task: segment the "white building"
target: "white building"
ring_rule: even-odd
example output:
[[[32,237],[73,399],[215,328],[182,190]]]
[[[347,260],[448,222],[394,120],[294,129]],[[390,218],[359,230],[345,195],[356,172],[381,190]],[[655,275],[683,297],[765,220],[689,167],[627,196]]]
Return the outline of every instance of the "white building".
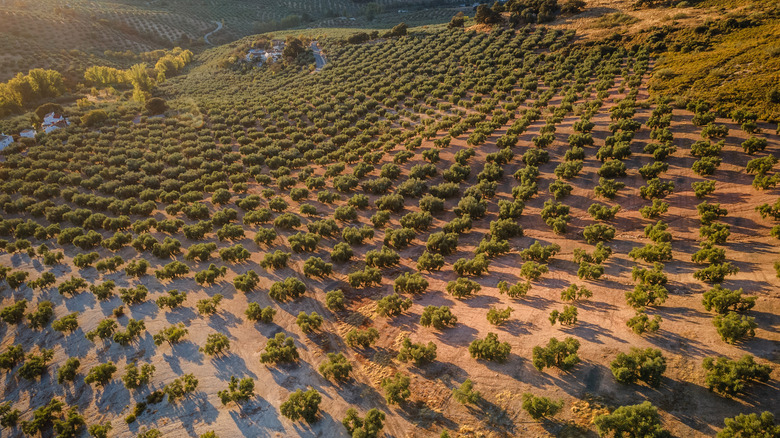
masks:
[[[55,130],[69,126],[70,122],[63,115],[53,112],[46,115],[42,124],[42,129],[45,133],[49,133]]]
[[[29,138],[34,139],[36,135],[36,131],[33,129],[26,129],[28,130],[24,130],[19,133],[19,136],[23,138]]]
[[[13,137],[3,134],[5,133],[0,133],[0,151],[1,151],[7,147],[14,142],[14,141]]]

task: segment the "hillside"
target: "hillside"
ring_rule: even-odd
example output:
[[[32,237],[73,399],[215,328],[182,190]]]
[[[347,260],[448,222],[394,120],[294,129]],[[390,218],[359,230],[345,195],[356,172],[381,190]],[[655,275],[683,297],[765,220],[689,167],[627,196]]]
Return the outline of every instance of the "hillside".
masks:
[[[146,104],[134,101],[138,78],[115,84],[118,92],[72,87],[59,98],[72,126],[9,145],[0,159],[0,379],[2,435],[81,436],[100,436],[101,424],[117,437],[350,436],[342,422],[354,408],[361,418],[373,409],[381,411],[381,437],[608,436],[610,413],[649,401],[659,429],[630,436],[709,437],[724,429],[724,420],[742,414],[778,413],[780,232],[778,104],[767,98],[776,57],[759,55],[776,42],[769,30],[777,18],[771,10],[749,25],[715,34],[713,21],[683,18],[659,31],[657,15],[675,15],[672,9],[620,9],[638,22],[594,28],[606,13],[596,1],[581,14],[559,16],[547,24],[448,27],[442,24],[388,29],[300,29],[270,36],[236,36],[229,44],[198,49],[194,59],[150,88]],[[717,385],[707,358],[741,359],[747,354],[756,375],[734,391]],[[709,61],[723,55],[723,77],[764,85],[765,92],[720,98]],[[244,60],[249,48],[271,49],[273,38],[287,38],[287,46],[300,45],[300,52],[260,67]],[[321,400],[311,420],[290,418],[288,399],[298,390],[317,392]],[[709,28],[708,49],[689,53],[679,45],[697,26]],[[752,76],[731,70],[746,62],[727,56],[734,44],[749,46],[755,59]],[[641,372],[612,365],[635,347],[650,356]],[[533,415],[525,394],[549,398],[553,406],[541,420]],[[347,378],[338,380],[320,368],[339,357],[351,365]],[[190,12],[202,16],[203,31],[222,9],[195,1]],[[175,8],[178,1],[116,3],[112,8]],[[322,9],[291,2],[268,19]],[[30,123],[30,112],[0,121],[6,133]],[[540,354],[553,337],[571,350],[561,356]],[[395,398],[386,382],[407,379],[409,393]],[[295,346],[279,356],[270,354],[279,337]],[[460,397],[468,382],[481,394],[465,404]],[[311,46],[322,48],[326,65],[316,70]],[[253,382],[241,398],[234,378]],[[367,42],[348,43],[355,31],[366,32]],[[480,342],[493,336],[499,341],[495,352]],[[718,15],[719,2],[696,6]],[[152,96],[167,107],[155,112],[148,104]],[[156,49],[140,40],[136,52]],[[333,8],[358,7],[333,0]]]

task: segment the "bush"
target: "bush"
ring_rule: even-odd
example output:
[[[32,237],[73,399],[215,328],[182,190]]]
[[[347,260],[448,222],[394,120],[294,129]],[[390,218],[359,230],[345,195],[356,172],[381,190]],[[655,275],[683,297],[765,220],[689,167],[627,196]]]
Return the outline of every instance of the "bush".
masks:
[[[549,190],[555,200],[560,200],[567,196],[572,192],[573,188],[571,185],[559,180],[556,180],[549,185]]]
[[[357,245],[361,245],[365,240],[374,238],[374,230],[368,226],[364,226],[360,228],[354,227],[346,227],[342,232],[342,238],[348,243],[353,246]]]
[[[616,231],[614,227],[606,224],[593,224],[586,226],[583,230],[583,236],[586,242],[590,244],[594,244],[598,242],[609,241],[613,239]]]
[[[523,264],[520,270],[520,276],[525,278],[530,281],[534,281],[540,279],[542,275],[548,272],[548,269],[546,265],[537,263],[533,261],[528,261]]]
[[[30,328],[36,329],[45,327],[49,322],[52,318],[54,313],[53,308],[53,303],[49,301],[40,301],[38,305],[36,310],[27,315],[28,323],[29,321]]]
[[[666,369],[666,361],[660,350],[651,348],[644,349],[632,348],[629,354],[619,353],[610,366],[613,375],[618,382],[625,384],[630,384],[638,381],[642,381],[653,387],[659,386],[662,376]]]
[[[457,250],[458,240],[458,233],[451,233],[437,232],[431,234],[428,238],[426,244],[426,249],[431,252],[443,255],[449,255],[453,253]]]
[[[500,219],[496,221],[491,221],[490,228],[491,237],[499,240],[503,240],[515,237],[519,237],[523,235],[523,229],[514,219]]]
[[[75,379],[80,363],[79,358],[70,358],[58,369],[57,376],[57,382],[61,385],[68,381],[71,382]]]
[[[227,390],[218,391],[218,396],[224,406],[232,401],[240,404],[248,400],[253,396],[255,384],[253,379],[251,377],[247,377],[240,380],[233,376],[232,375]],[[215,436],[212,431],[212,436]]]
[[[625,187],[624,183],[616,181],[613,179],[609,179],[601,177],[599,180],[599,184],[594,188],[595,195],[608,199],[613,199],[617,194],[619,190]]]
[[[445,328],[454,326],[457,322],[457,317],[454,316],[448,306],[442,306],[438,307],[434,306],[426,306],[420,318],[420,324],[425,327],[433,327],[439,330],[441,330]]]
[[[397,265],[400,261],[400,255],[388,247],[384,246],[379,251],[375,250],[369,250],[366,254],[366,265],[372,267],[383,268]]]
[[[382,280],[382,274],[377,268],[371,267],[366,267],[362,270],[353,272],[348,275],[348,283],[354,288],[365,287],[369,287],[380,284]]]
[[[330,254],[331,259],[335,262],[339,262],[343,263],[351,259],[353,255],[353,251],[350,246],[346,243],[341,242],[336,244]]]
[[[390,229],[385,232],[384,244],[396,249],[402,249],[407,247],[416,236],[416,233],[414,229],[406,228],[401,228],[399,229]]]
[[[220,355],[225,351],[229,350],[230,346],[230,342],[227,336],[223,334],[219,333],[212,333],[207,336],[207,340],[205,344],[199,351],[211,356],[215,356]]]
[[[477,276],[482,275],[488,271],[489,264],[490,262],[484,254],[478,254],[471,259],[460,258],[453,265],[453,270],[460,276],[468,275]]]
[[[521,298],[526,296],[531,287],[530,282],[520,283],[510,286],[506,281],[502,281],[497,284],[498,289],[501,294],[506,294],[511,298]]]
[[[556,402],[546,397],[537,397],[529,393],[524,393],[522,396],[522,408],[535,420],[552,417],[561,411],[563,406],[563,401],[561,400]]]
[[[561,234],[565,233],[567,224],[570,219],[569,211],[569,207],[560,203],[555,202],[551,200],[546,200],[541,211],[541,216],[547,225],[551,227],[556,234]]]
[[[775,424],[774,417],[770,412],[764,411],[760,416],[754,413],[748,414],[741,414],[731,418],[724,419],[725,427],[717,434],[716,438],[759,437],[773,437],[780,436],[780,426]]]
[[[753,155],[757,152],[765,150],[768,144],[767,140],[764,138],[760,138],[752,136],[742,143],[742,147],[745,152],[749,155]]]
[[[344,355],[340,353],[327,353],[327,359],[319,366],[319,372],[327,379],[333,379],[339,381],[345,381],[349,379],[349,374],[352,370],[352,366]]]
[[[656,244],[649,244],[642,247],[634,247],[629,253],[629,257],[635,260],[637,259],[641,259],[648,263],[669,261],[672,260],[671,244],[667,242],[663,242]]]
[[[236,289],[245,293],[247,293],[254,289],[259,283],[259,277],[257,273],[252,270],[250,270],[244,274],[239,275],[234,278],[233,284]]]
[[[726,276],[735,274],[739,272],[740,269],[728,262],[710,265],[693,273],[695,279],[713,284],[714,283],[722,283]]]
[[[345,340],[348,346],[354,348],[358,347],[367,348],[378,340],[379,336],[379,332],[374,328],[372,327],[365,330],[358,329],[356,328],[349,331],[345,336]]]
[[[507,321],[510,317],[511,313],[513,310],[510,306],[503,310],[499,310],[491,307],[487,313],[487,320],[490,324],[495,325],[500,325]]]
[[[409,377],[397,372],[392,378],[382,378],[381,385],[385,393],[385,398],[388,404],[399,404],[407,400],[411,394],[409,387],[410,381]]]
[[[0,312],[0,317],[5,323],[10,324],[17,324],[21,322],[24,318],[25,311],[27,306],[27,299],[21,299],[13,304],[5,307]]]
[[[342,423],[347,430],[350,436],[362,438],[377,438],[380,434],[383,428],[383,422],[385,419],[385,414],[377,409],[373,408],[367,412],[365,418],[360,418],[354,408],[349,408]]]
[[[135,389],[141,386],[149,383],[155,371],[155,366],[151,364],[144,364],[139,368],[136,362],[129,362],[125,368],[125,373],[122,377],[122,381],[127,389]]]
[[[245,314],[248,320],[253,321],[257,321],[268,324],[272,323],[276,312],[277,311],[270,306],[266,306],[266,307],[262,309],[258,303],[249,303]]]
[[[753,381],[765,382],[769,380],[772,369],[769,365],[761,365],[755,362],[753,356],[748,355],[744,355],[738,360],[732,360],[725,357],[713,358],[708,357],[703,360],[703,369],[707,372],[705,381],[709,389],[721,394],[733,396],[743,392],[747,384]]]
[[[707,180],[709,181],[704,181],[696,182],[692,183],[692,187],[697,198],[701,199],[714,192],[715,188],[715,181]]]
[[[293,421],[296,421],[302,418],[311,424],[316,421],[319,410],[319,405],[322,399],[321,393],[314,389],[310,389],[305,392],[299,389],[289,395],[289,399],[280,405],[280,413],[287,418]]]
[[[598,171],[598,176],[605,178],[611,178],[622,177],[626,176],[626,166],[624,162],[617,160],[611,159],[604,162]]]
[[[188,330],[185,328],[183,323],[179,323],[178,325],[173,325],[166,328],[162,330],[153,336],[154,343],[158,346],[164,342],[168,342],[170,344],[174,344],[179,342],[188,334]]]
[[[562,342],[552,337],[548,342],[547,347],[535,346],[532,351],[533,359],[533,365],[537,370],[541,371],[546,367],[550,367],[555,366],[565,371],[572,369],[580,360],[577,354],[580,344],[576,339],[569,337]]]
[[[10,370],[24,359],[24,351],[22,345],[12,345],[7,348],[7,350],[0,355],[0,369]]]
[[[651,179],[656,178],[662,173],[668,171],[669,164],[664,162],[659,161],[655,161],[644,166],[639,169],[640,176],[645,179]]]
[[[310,257],[304,262],[303,269],[303,273],[308,277],[323,277],[327,276],[331,274],[333,269],[333,264],[324,262],[321,258],[317,257]]]
[[[724,315],[718,315],[714,318],[713,323],[718,333],[724,341],[730,344],[734,344],[746,340],[755,336],[755,329],[757,326],[753,317],[744,316],[740,317],[736,312],[730,312]]]
[[[614,219],[615,216],[620,209],[619,204],[611,208],[603,205],[594,203],[588,208],[588,212],[594,220],[605,220],[603,221]]]
[[[732,311],[737,312],[744,312],[751,309],[755,306],[756,297],[742,297],[743,289],[733,290],[723,288],[719,283],[712,288],[704,293],[702,302],[706,310],[712,310],[722,315]]]
[[[309,316],[305,312],[301,311],[297,316],[296,323],[299,327],[303,333],[307,334],[316,331],[323,324],[323,319],[320,315],[315,312],[311,312]]]
[[[555,310],[552,311],[548,319],[553,326],[557,322],[563,325],[572,325],[576,323],[578,314],[576,307],[572,306],[565,306],[562,312]]]
[[[640,187],[640,194],[643,199],[651,199],[664,198],[673,192],[675,187],[672,181],[663,182],[658,178],[654,178],[649,180],[645,186]]]
[[[262,363],[272,363],[276,364],[281,363],[291,363],[295,362],[299,359],[299,355],[293,339],[280,332],[276,334],[274,338],[269,339],[264,350],[261,354],[260,361]]]
[[[416,266],[417,270],[422,271],[432,271],[441,270],[445,263],[443,256],[440,254],[431,253],[426,250],[418,259]]]
[[[448,282],[446,288],[447,292],[454,296],[456,298],[463,298],[468,297],[480,291],[482,287],[477,283],[472,280],[463,277],[459,277],[457,280]]]
[[[641,404],[635,405],[622,406],[618,408],[610,414],[605,414],[599,415],[593,420],[600,436],[608,436],[613,433],[615,437],[623,436],[633,436],[649,438],[668,438],[672,436],[669,432],[662,428],[660,417],[656,408],[648,400]]]
[[[652,205],[643,207],[639,211],[643,218],[648,219],[657,218],[662,214],[668,212],[669,204],[658,199],[652,199]]]
[[[273,299],[279,301],[285,301],[288,299],[296,299],[303,295],[306,291],[306,287],[305,284],[296,278],[292,277],[288,277],[283,281],[276,281],[271,287],[269,291],[269,296]]]
[[[412,361],[417,366],[432,362],[436,359],[436,353],[437,347],[433,342],[429,342],[427,345],[420,343],[412,343],[409,337],[404,337],[397,359],[402,362]]]
[[[396,293],[393,294],[385,297],[377,301],[377,313],[382,316],[395,316],[400,314],[407,310],[412,306],[412,299],[404,299]]]
[[[511,345],[507,342],[500,343],[496,334],[489,332],[485,339],[475,339],[469,346],[469,352],[472,358],[499,362],[503,362],[507,360],[511,351]]]
[[[483,218],[487,211],[487,204],[485,200],[478,199],[472,196],[465,196],[459,201],[458,205],[455,209],[455,214],[459,216],[467,215],[474,220]]]
[[[481,393],[473,389],[473,383],[470,379],[466,379],[458,388],[454,388],[452,393],[454,398],[461,404],[474,404],[478,402],[482,399]]]
[[[455,218],[448,223],[444,225],[442,229],[444,233],[455,233],[459,234],[464,233],[468,231],[472,228],[472,220],[470,216],[467,215]]]
[[[52,324],[52,328],[57,331],[71,333],[78,328],[78,320],[77,318],[79,314],[78,312],[73,312],[59,319],[55,320]]]
[[[219,304],[223,298],[223,295],[219,294],[216,294],[212,297],[199,300],[196,305],[200,315],[211,315],[217,313]]]
[[[730,225],[722,223],[713,223],[709,225],[701,225],[699,232],[701,238],[705,239],[714,244],[724,244],[730,235]]]
[[[393,290],[398,293],[412,293],[417,294],[425,292],[429,285],[428,281],[418,273],[413,273],[405,272],[395,279]]]
[[[95,383],[99,386],[105,386],[111,379],[113,375],[117,370],[117,367],[111,362],[107,362],[109,363],[100,364],[90,369],[90,370],[85,377],[84,382],[88,384]]]

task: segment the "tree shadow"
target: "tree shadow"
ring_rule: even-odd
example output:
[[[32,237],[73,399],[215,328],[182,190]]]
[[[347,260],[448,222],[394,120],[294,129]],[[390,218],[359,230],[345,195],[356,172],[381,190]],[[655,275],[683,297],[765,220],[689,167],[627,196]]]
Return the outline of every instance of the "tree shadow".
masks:
[[[590,342],[598,344],[605,344],[600,338],[607,338],[620,344],[628,343],[626,341],[613,335],[607,330],[597,325],[588,322],[578,321],[576,324],[570,327],[564,327],[562,328],[566,333],[575,335]]]

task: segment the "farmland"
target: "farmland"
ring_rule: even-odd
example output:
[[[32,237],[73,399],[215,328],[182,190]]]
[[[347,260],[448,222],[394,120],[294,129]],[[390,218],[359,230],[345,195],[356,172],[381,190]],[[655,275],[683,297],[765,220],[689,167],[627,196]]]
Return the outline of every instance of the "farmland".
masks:
[[[776,437],[778,352],[780,210],[777,169],[779,104],[768,94],[708,101],[707,88],[683,93],[686,78],[709,73],[681,67],[685,58],[640,28],[623,42],[611,32],[583,37],[566,14],[547,26],[534,23],[396,26],[350,41],[351,29],[291,31],[282,61],[257,68],[242,61],[247,49],[269,44],[269,36],[247,36],[221,46],[199,48],[177,74],[164,75],[146,95],[136,96],[138,78],[118,84],[118,97],[102,102],[84,90],[71,89],[60,99],[74,125],[6,147],[0,162],[0,356],[0,421],[9,436],[238,436],[607,436],[621,427],[620,413],[631,409],[646,416],[645,428],[625,436],[714,436],[738,414],[764,414],[766,432]],[[275,20],[302,11],[317,15],[325,3],[290,2],[268,17]],[[205,35],[218,18],[207,2],[193,2]],[[308,39],[316,37],[328,64],[316,70]],[[8,132],[32,117],[27,113],[1,122]],[[357,6],[333,0],[327,7],[350,14]],[[195,23],[170,18],[170,29],[195,29]],[[159,47],[141,40],[129,50],[146,51]],[[122,9],[149,8],[144,2],[124,2]],[[88,94],[91,105],[67,103]],[[777,22],[770,18],[736,34]],[[768,77],[770,68],[755,68],[757,77]],[[128,70],[154,82],[143,68]],[[154,5],[162,10],[178,4],[171,0]],[[728,35],[714,49],[729,46]]]

